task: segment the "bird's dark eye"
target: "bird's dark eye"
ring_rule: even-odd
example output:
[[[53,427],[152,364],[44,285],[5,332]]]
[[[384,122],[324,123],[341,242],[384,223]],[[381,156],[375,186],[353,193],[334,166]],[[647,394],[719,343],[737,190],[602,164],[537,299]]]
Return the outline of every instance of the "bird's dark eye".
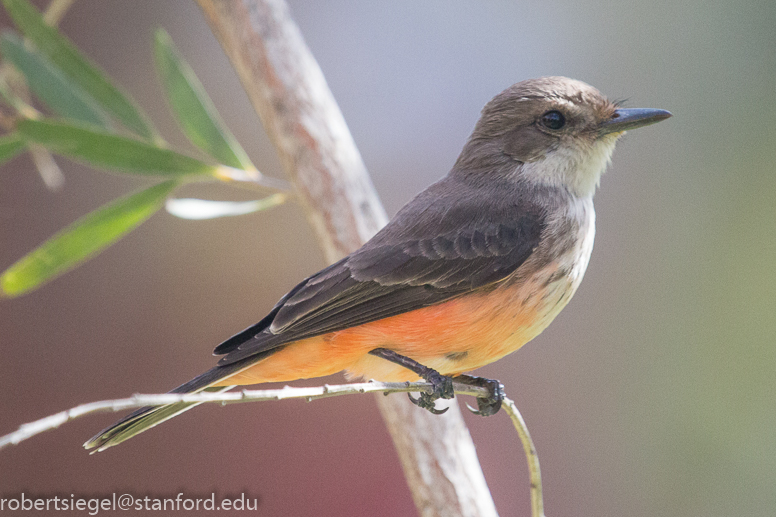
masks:
[[[541,120],[543,125],[550,129],[556,130],[560,129],[565,125],[566,121],[564,115],[560,112],[556,110],[552,110],[547,112],[542,115]]]

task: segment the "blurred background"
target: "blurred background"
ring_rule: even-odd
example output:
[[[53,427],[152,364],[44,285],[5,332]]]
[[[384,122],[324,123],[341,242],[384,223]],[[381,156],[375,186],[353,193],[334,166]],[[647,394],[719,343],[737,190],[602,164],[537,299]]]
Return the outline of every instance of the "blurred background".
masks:
[[[776,123],[776,3],[768,0],[515,2],[397,1],[381,4],[353,1],[291,2],[292,10],[339,103],[387,211],[392,215],[412,196],[448,171],[488,99],[516,81],[542,75],[564,75],[584,80],[629,106],[672,110],[674,118],[625,136],[596,197],[598,220],[596,244],[586,278],[572,302],[542,335],[514,355],[477,372],[501,380],[524,414],[540,454],[547,515],[705,516],[772,515],[776,512]],[[88,264],[19,299],[0,301],[0,435],[28,422],[84,402],[168,390],[213,365],[212,346],[264,316],[278,298],[302,278],[326,265],[300,209],[291,204],[255,215],[202,222],[184,221],[162,212]],[[125,492],[154,497],[236,495],[260,498],[259,515],[412,515],[416,513],[391,442],[370,395],[310,402],[290,401],[199,408],[107,452],[89,457],[80,444],[119,415],[90,416],[0,453],[0,494],[93,497]],[[178,150],[194,152],[171,118],[152,65],[152,30],[165,27],[208,90],[224,119],[262,172],[281,177],[279,162],[223,53],[192,2],[78,0],[62,22],[62,30],[145,108],[166,139]],[[0,168],[0,270],[8,266],[64,226],[111,199],[147,184],[138,178],[107,174],[59,158],[67,180],[61,192],[47,191],[27,155]],[[529,515],[528,480],[521,446],[505,415],[487,419],[466,417],[498,510],[502,516]],[[180,193],[217,199],[247,199],[242,192],[215,185]]]

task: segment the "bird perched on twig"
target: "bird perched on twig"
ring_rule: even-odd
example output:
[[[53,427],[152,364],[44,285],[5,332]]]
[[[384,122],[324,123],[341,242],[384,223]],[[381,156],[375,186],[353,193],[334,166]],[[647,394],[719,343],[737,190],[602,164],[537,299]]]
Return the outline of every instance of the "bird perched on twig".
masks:
[[[232,386],[320,377],[344,370],[348,376],[390,381],[425,379],[435,387],[432,393],[422,393],[415,403],[435,413],[434,400],[453,397],[452,380],[489,386],[493,396],[479,399],[478,414],[489,415],[498,411],[503,396],[499,382],[463,375],[515,351],[543,331],[573,296],[585,273],[593,246],[595,227],[593,195],[622,132],[670,118],[670,112],[656,109],[624,109],[606,99],[597,89],[579,81],[558,76],[520,81],[489,101],[451,171],[408,203],[381,231],[357,251],[306,279],[289,291],[261,321],[220,344],[214,353],[223,356],[215,367],[172,391],[176,393],[229,390]],[[105,450],[196,405],[179,403],[140,409],[89,440],[84,447]]]

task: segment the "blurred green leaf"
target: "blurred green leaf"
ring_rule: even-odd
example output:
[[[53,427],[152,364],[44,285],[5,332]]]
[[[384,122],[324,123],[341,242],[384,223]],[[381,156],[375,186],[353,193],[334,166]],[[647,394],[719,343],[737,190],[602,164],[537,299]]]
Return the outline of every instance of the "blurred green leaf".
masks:
[[[15,34],[5,32],[0,40],[0,50],[3,56],[13,64],[25,77],[30,90],[56,113],[65,117],[104,127],[107,121],[104,115],[91,98],[77,85],[52,64],[48,59],[25,45]]]
[[[31,40],[39,50],[44,55],[66,75],[97,101],[104,109],[129,129],[146,139],[151,140],[159,138],[140,109],[115,87],[100,69],[79,52],[76,47],[55,28],[48,25],[44,22],[40,13],[28,0],[2,0],[5,7],[14,22],[27,38]]]
[[[17,125],[17,130],[23,137],[48,149],[53,152],[86,162],[92,165],[138,174],[152,174],[173,176],[212,174],[216,172],[217,167],[167,149],[159,148],[149,143],[100,131],[95,128],[87,128],[59,121],[45,120],[22,120]]]
[[[225,125],[216,110],[211,100],[191,68],[179,54],[167,32],[162,29],[158,29],[155,36],[154,52],[157,69],[167,94],[168,100],[182,129],[191,142],[221,163],[237,168],[252,170],[253,166],[245,152]]]
[[[165,199],[179,183],[175,181],[167,181],[131,195],[116,200],[81,218],[22,258],[0,275],[0,295],[11,297],[19,296],[68,271],[113,243],[143,222],[161,208]]]
[[[17,133],[13,133],[0,137],[0,164],[10,160],[22,151],[25,147],[24,143]]]
[[[259,200],[243,202],[218,201],[188,198],[167,199],[165,206],[166,210],[171,214],[183,219],[196,220],[212,219],[221,217],[242,215],[265,210],[283,203],[287,198],[287,194],[279,193]]]

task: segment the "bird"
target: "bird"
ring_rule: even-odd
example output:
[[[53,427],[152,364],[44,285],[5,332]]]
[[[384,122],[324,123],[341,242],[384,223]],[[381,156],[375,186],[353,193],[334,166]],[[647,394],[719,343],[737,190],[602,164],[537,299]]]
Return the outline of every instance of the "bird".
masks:
[[[392,381],[428,380],[434,389],[412,400],[421,407],[436,413],[434,401],[453,397],[452,380],[489,387],[491,395],[478,399],[478,413],[486,417],[498,411],[504,392],[500,382],[467,374],[515,351],[541,333],[568,303],[581,283],[592,252],[595,233],[594,194],[622,133],[667,119],[672,113],[661,109],[623,108],[583,81],[553,76],[524,80],[509,87],[489,101],[450,171],[407,203],[388,224],[358,250],[303,280],[286,294],[262,320],[218,345],[213,354],[222,356],[213,368],[175,389],[171,393],[219,392],[238,386],[318,377],[345,371],[347,377]],[[183,402],[139,409],[91,438],[83,447],[101,452],[197,405]]]

